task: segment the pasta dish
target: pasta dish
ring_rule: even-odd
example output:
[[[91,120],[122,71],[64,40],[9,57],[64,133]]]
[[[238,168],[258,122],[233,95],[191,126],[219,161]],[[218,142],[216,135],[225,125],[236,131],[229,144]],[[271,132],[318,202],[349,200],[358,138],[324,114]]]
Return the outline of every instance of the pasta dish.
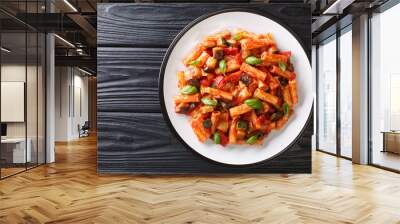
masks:
[[[204,142],[210,139],[216,144],[220,144],[224,146],[228,144],[262,144],[265,137],[273,130],[283,128],[293,113],[298,100],[296,80],[296,75],[291,60],[291,52],[279,50],[271,33],[257,34],[244,30],[238,29],[232,32],[224,31],[205,37],[183,60],[185,70],[177,72],[179,95],[174,97],[175,107],[175,112],[189,116],[191,126],[199,141]]]

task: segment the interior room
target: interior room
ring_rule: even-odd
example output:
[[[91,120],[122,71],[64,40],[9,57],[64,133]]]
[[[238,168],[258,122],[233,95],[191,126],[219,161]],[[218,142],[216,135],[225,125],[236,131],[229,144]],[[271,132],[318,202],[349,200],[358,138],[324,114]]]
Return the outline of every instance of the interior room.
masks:
[[[396,0],[231,0],[216,1],[120,0],[1,0],[0,5],[0,134],[0,223],[341,223],[400,223],[400,99],[400,70],[397,66],[400,32],[396,27],[400,19],[400,2]]]

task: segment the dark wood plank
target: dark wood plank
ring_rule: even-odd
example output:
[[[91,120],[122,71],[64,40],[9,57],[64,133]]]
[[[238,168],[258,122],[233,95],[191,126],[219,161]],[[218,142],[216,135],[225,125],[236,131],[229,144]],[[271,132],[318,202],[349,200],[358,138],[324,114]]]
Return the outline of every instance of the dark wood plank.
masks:
[[[223,4],[183,3],[178,4],[98,4],[98,46],[109,46],[168,47],[171,42],[182,29],[196,18],[208,13],[230,8],[243,8],[256,10],[274,16],[290,27],[294,32],[298,34],[307,47],[311,49],[311,12],[309,6],[305,4],[237,4],[227,3]]]
[[[278,157],[267,162],[256,165],[243,167],[239,167],[223,165],[216,163],[202,157],[195,153],[191,149],[187,149],[171,134],[160,113],[138,113],[116,112],[99,112],[98,117],[98,169],[100,173],[163,173],[168,174],[201,173],[206,174],[225,173],[299,173],[310,172],[311,155],[310,144],[311,146],[312,122],[309,123],[307,130],[297,143]]]
[[[97,52],[98,70],[98,111],[143,112],[161,112],[158,94],[158,79],[160,66],[166,49],[142,48],[103,48],[99,47]]]
[[[255,165],[243,167],[226,166],[211,161],[200,156],[189,149],[185,148],[169,130],[160,112],[158,93],[158,77],[159,69],[165,50],[174,36],[188,23],[204,13],[227,8],[233,8],[231,4],[220,5],[210,4],[161,4],[111,4],[99,6],[99,26],[102,31],[99,38],[98,61],[98,169],[100,173],[126,173],[177,174],[200,173],[204,174],[223,173],[304,173],[311,172],[311,136],[313,132],[312,116],[304,133],[292,147],[274,159]],[[310,15],[303,11],[309,7],[302,4],[294,5],[266,5],[249,6],[264,10],[276,15],[292,26],[297,33],[303,40],[309,55],[311,47],[310,28]]]

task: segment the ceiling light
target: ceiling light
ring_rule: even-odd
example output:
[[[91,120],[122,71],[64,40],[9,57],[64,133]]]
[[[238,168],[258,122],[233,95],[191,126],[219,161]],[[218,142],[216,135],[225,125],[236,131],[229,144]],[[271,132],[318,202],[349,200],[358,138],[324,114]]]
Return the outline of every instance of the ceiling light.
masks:
[[[67,0],[63,0],[65,4],[67,4],[74,12],[78,12],[78,10]]]
[[[3,51],[7,53],[10,53],[12,51],[6,48],[2,47],[1,46],[1,51]]]
[[[53,35],[68,45],[73,48],[75,48],[75,45],[74,45],[70,42],[60,36],[56,34]]]
[[[79,70],[84,73],[90,76],[91,76],[93,75],[89,72],[78,67],[78,71]]]

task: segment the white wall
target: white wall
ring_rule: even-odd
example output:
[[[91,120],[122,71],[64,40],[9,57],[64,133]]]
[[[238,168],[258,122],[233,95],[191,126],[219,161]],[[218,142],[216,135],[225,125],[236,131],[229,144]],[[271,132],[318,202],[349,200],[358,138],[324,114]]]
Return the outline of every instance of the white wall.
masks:
[[[28,136],[35,131],[36,136],[36,127],[37,119],[36,110],[37,104],[36,81],[33,77],[34,75],[36,78],[36,66],[29,66],[25,67],[25,64],[5,64],[1,66],[1,81],[4,82],[14,82],[14,81],[26,83],[26,75],[28,76],[27,99],[27,107],[28,131]],[[25,130],[26,122],[7,122],[7,133],[8,137],[25,137]],[[1,108],[1,110],[7,110],[7,108]]]
[[[79,138],[78,125],[83,125],[85,121],[88,121],[88,78],[81,72],[78,69],[70,67],[56,67],[55,98],[55,141],[67,141]]]
[[[69,124],[68,126],[69,114],[69,95],[68,97],[70,81],[69,68],[67,67],[56,67],[55,70],[55,141],[68,141],[68,132]]]

